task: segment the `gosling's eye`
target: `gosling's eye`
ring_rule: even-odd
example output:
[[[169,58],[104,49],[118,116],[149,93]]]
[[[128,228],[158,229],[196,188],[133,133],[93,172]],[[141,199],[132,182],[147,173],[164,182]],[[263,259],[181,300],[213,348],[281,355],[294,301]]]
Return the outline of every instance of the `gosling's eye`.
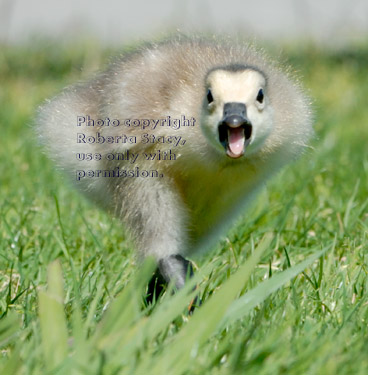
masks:
[[[264,94],[263,89],[260,89],[257,95],[257,96],[256,100],[260,103],[262,104],[264,99]]]
[[[207,95],[208,104],[211,104],[213,101],[214,100],[212,95],[211,90],[208,90]]]

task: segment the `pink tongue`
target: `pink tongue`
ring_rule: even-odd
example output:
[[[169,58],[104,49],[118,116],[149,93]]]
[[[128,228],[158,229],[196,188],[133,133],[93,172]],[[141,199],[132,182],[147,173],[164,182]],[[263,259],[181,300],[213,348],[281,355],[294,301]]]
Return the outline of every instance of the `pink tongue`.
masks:
[[[228,136],[229,148],[232,153],[236,156],[238,156],[242,154],[244,147],[244,131],[242,127],[237,127],[239,128],[232,128],[228,130]]]

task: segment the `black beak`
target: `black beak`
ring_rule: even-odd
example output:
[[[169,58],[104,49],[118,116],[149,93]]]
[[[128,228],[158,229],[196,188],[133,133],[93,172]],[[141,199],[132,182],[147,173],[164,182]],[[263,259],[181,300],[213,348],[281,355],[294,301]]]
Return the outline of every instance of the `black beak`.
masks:
[[[224,106],[223,118],[219,124],[218,128],[219,134],[219,140],[224,147],[228,156],[233,158],[237,158],[243,155],[246,147],[250,142],[252,131],[252,125],[247,117],[245,104],[233,102],[231,103],[226,103]]]

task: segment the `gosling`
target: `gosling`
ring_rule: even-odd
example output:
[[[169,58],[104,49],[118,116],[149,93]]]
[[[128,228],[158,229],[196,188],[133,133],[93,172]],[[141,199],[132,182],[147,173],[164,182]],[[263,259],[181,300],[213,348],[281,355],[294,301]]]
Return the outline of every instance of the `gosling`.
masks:
[[[184,286],[187,274],[191,272],[191,263],[185,258],[212,247],[246,208],[247,203],[264,182],[283,166],[301,154],[313,134],[310,104],[299,83],[253,47],[241,42],[175,37],[164,42],[142,47],[114,61],[107,69],[90,80],[69,87],[41,107],[37,119],[38,134],[56,164],[68,174],[79,190],[99,205],[120,218],[131,234],[140,257],[154,256],[157,261],[159,271],[167,282],[173,282],[178,289]]]

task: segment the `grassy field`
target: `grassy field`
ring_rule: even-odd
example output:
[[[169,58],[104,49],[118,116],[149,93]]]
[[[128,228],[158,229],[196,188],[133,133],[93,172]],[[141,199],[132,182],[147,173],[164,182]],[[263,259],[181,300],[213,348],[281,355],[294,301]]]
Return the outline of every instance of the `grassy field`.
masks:
[[[186,307],[193,296],[192,285],[174,296],[167,293],[153,306],[145,304],[144,293],[152,265],[150,261],[139,268],[120,223],[98,210],[74,191],[37,146],[31,127],[31,120],[38,105],[66,85],[87,76],[106,62],[110,52],[88,44],[69,46],[42,43],[34,46],[0,48],[0,350],[0,374],[89,374],[165,374],[273,374],[342,374],[366,375],[368,371],[368,300],[367,296],[368,210],[368,44],[336,52],[325,52],[313,47],[285,49],[286,60],[298,71],[314,102],[316,137],[310,150],[297,162],[287,168],[268,184],[245,217],[210,254],[194,260],[198,266],[193,283],[198,283],[202,304],[191,317],[186,314]]]

